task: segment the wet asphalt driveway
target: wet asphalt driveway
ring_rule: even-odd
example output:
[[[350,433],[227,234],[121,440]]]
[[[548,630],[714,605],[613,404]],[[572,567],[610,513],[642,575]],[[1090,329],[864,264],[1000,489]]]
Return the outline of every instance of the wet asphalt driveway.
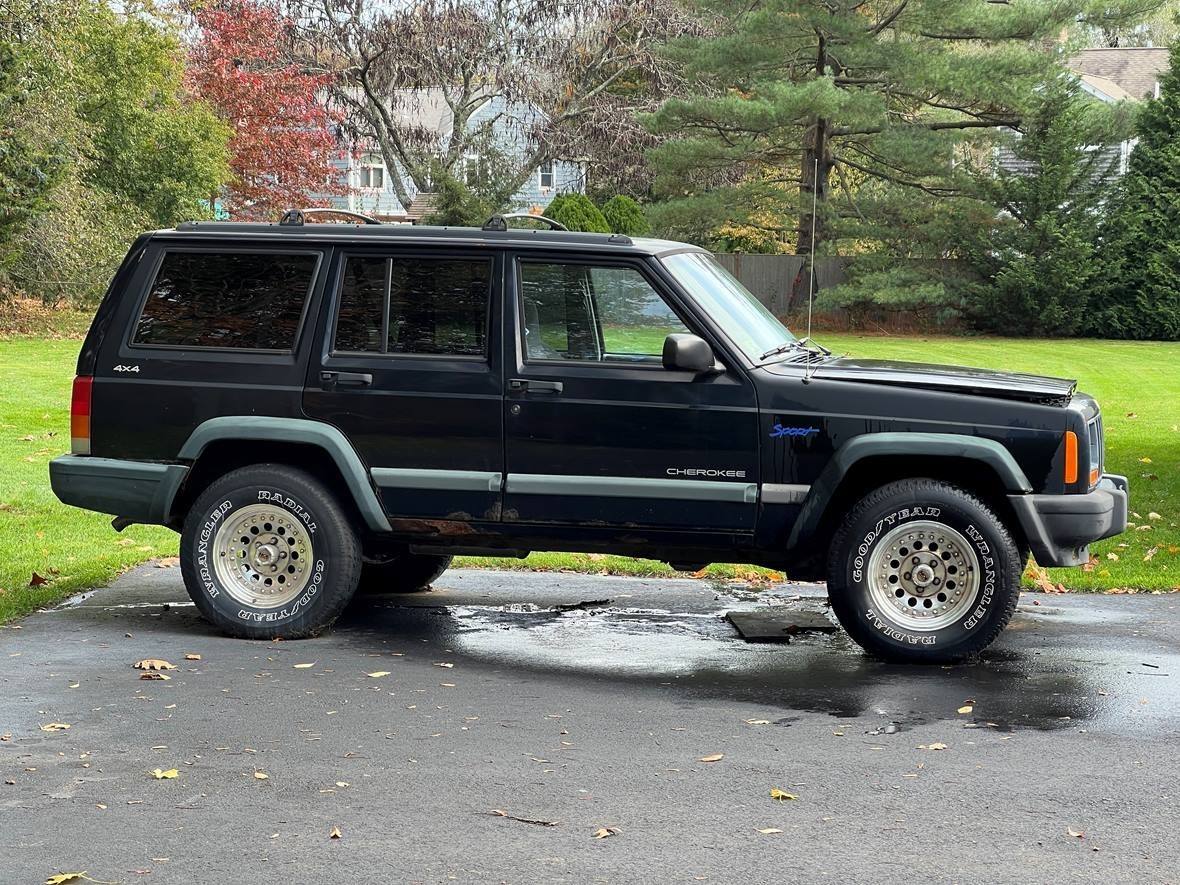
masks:
[[[432,593],[360,601],[329,636],[301,642],[249,643],[215,636],[187,602],[177,569],[146,566],[94,594],[0,633],[0,884],[43,882],[50,874],[80,870],[107,882],[772,882],[1180,882],[1180,596],[1026,596],[1012,626],[981,662],[956,667],[906,668],[867,660],[842,634],[797,636],[791,644],[745,644],[721,614],[770,605],[822,611],[817,589],[782,586],[765,591],[699,582],[461,571],[446,574]],[[144,681],[131,665],[146,657],[175,663],[170,680]],[[176,778],[154,779],[156,769],[178,769]],[[772,787],[798,798],[772,801]],[[565,611],[554,606],[609,602]]]

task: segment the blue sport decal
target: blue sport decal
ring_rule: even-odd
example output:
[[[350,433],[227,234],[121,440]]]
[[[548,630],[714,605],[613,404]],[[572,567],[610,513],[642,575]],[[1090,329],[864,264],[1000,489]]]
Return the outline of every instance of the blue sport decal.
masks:
[[[813,427],[786,427],[779,423],[775,423],[770,432],[770,438],[775,439],[780,439],[786,437],[807,437],[820,432],[819,428]]]

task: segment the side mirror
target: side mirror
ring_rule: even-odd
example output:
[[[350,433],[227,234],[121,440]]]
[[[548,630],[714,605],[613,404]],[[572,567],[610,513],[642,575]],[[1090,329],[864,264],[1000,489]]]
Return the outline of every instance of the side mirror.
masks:
[[[665,369],[688,371],[696,373],[713,372],[716,366],[714,354],[709,344],[698,336],[690,334],[676,333],[667,336],[663,346],[662,361]]]

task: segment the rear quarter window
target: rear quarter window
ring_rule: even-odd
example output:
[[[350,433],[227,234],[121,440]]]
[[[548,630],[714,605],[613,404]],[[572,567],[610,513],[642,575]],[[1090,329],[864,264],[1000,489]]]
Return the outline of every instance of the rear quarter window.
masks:
[[[156,274],[139,317],[132,341],[133,345],[193,348],[223,348],[286,352],[293,350],[320,259],[317,253],[167,251]]]

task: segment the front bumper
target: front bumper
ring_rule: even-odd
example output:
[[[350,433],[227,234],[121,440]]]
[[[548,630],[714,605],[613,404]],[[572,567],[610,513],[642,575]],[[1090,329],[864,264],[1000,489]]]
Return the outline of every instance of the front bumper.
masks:
[[[1023,530],[1030,549],[1039,565],[1056,567],[1082,565],[1089,560],[1088,544],[1119,534],[1126,529],[1128,512],[1128,485],[1126,477],[1105,473],[1094,490],[1086,494],[1054,495],[1010,495],[1009,499]]]
[[[51,461],[49,467],[51,487],[59,500],[68,505],[121,517],[130,522],[149,524],[166,524],[170,518],[172,503],[188,469],[185,465],[120,460],[88,456],[65,455]]]

